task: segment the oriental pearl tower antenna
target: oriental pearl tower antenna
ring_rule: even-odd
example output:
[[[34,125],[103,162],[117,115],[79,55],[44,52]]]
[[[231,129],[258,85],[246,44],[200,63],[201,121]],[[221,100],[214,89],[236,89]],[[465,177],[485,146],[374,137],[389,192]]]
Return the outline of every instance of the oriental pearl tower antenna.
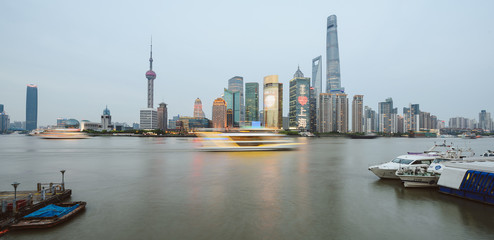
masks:
[[[153,108],[153,102],[154,96],[153,98],[154,86],[154,79],[156,79],[156,74],[152,69],[153,58],[152,57],[152,39],[151,37],[150,54],[150,60],[149,58],[150,66],[150,71],[149,69],[146,73],[146,77],[148,80],[148,92],[147,107],[149,108]]]

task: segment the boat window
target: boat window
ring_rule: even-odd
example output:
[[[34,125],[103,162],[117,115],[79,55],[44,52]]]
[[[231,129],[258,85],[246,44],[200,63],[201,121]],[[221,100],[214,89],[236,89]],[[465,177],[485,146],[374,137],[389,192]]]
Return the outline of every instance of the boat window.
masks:
[[[445,159],[443,159],[437,158],[439,159],[434,159],[432,163],[439,163],[445,161]]]
[[[394,163],[405,164],[409,164],[414,160],[405,159],[397,158],[392,161]]]
[[[429,164],[430,165],[431,164],[431,160],[419,160],[417,161],[416,161],[412,164]]]

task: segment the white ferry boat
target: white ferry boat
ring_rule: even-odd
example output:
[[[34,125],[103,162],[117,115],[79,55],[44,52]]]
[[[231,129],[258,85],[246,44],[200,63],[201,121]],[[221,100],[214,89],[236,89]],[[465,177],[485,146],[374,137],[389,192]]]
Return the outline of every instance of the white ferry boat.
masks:
[[[397,157],[389,162],[377,165],[371,166],[368,169],[380,178],[387,179],[400,179],[396,174],[397,170],[406,166],[427,166],[431,164],[434,159],[440,156],[440,155],[434,153],[432,154],[427,154],[412,154],[402,155]]]
[[[47,129],[42,132],[41,132],[36,136],[38,136],[44,139],[84,139],[89,137],[85,132],[81,132],[80,129]]]
[[[285,135],[267,131],[257,130],[235,130],[228,132],[196,132],[199,138],[201,145],[199,149],[205,151],[266,151],[289,150],[295,150],[301,143],[296,142],[294,138],[290,138]]]
[[[440,192],[485,203],[490,204],[494,204],[494,161],[491,157],[487,158],[480,158],[467,160],[453,161],[445,164],[445,167],[438,182]]]
[[[398,179],[400,178],[396,175],[396,171],[401,168],[412,166],[418,170],[417,166],[418,167],[426,167],[430,165],[436,158],[455,155],[459,152],[450,145],[447,145],[445,141],[443,144],[435,144],[429,149],[423,152],[408,152],[408,154],[399,156],[391,161],[389,162],[377,165],[371,166],[368,169],[374,173],[377,176],[381,178],[392,179]]]
[[[402,167],[396,171],[396,174],[400,179],[403,183],[405,187],[438,187],[437,183],[440,177],[445,165],[445,163],[457,160],[468,159],[473,159],[474,154],[471,149],[462,150],[464,149],[455,150],[454,147],[452,150],[448,151],[440,157],[434,159],[430,165],[422,165],[410,166]]]

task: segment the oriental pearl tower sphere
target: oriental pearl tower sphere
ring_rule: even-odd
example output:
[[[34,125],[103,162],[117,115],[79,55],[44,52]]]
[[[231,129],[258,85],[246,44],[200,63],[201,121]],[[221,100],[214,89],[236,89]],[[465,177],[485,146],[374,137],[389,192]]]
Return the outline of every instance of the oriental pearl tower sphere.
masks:
[[[150,70],[147,71],[145,75],[148,80],[148,94],[147,107],[149,108],[153,108],[153,101],[154,83],[154,79],[156,79],[156,74],[152,69],[153,58],[152,57],[152,41],[151,43],[151,47],[149,63],[150,61]]]

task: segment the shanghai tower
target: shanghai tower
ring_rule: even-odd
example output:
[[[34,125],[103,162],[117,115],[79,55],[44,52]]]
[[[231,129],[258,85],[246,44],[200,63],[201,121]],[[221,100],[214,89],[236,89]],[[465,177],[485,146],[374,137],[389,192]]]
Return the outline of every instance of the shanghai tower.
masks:
[[[327,18],[327,40],[326,44],[327,56],[327,80],[326,91],[327,93],[336,92],[344,92],[344,88],[341,87],[340,68],[339,50],[338,46],[337,27],[337,20],[336,15],[332,15]]]

